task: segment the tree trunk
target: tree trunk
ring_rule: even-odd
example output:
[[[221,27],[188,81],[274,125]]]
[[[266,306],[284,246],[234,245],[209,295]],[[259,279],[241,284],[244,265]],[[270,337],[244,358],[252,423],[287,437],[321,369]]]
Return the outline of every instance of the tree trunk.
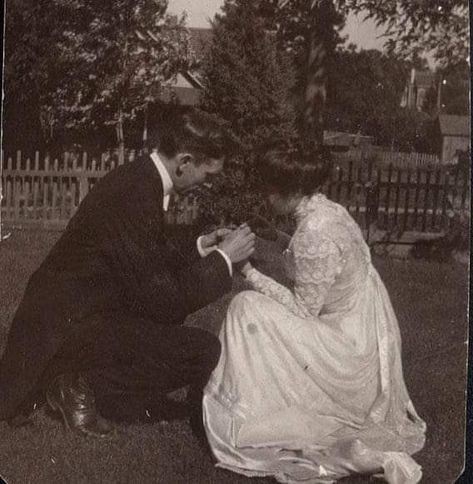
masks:
[[[307,70],[306,83],[304,87],[304,92],[303,103],[304,103],[302,124],[304,136],[314,139],[317,143],[323,142],[323,111],[326,99],[326,69],[324,65],[324,61],[326,56],[326,51],[324,46],[316,32],[312,32],[311,36],[307,64]]]
[[[307,55],[305,84],[303,88],[302,133],[306,139],[313,140],[319,144],[323,144],[324,112],[327,94],[327,77],[328,73],[327,64],[330,57],[334,52],[335,46],[335,25],[333,21],[335,13],[334,5],[332,0],[313,0],[310,10],[311,24]]]
[[[121,165],[124,163],[125,157],[124,134],[123,129],[123,115],[121,111],[119,113],[118,120],[116,128],[118,145],[118,164]]]
[[[142,145],[143,149],[146,149],[147,145],[148,137],[148,104],[146,104],[144,110],[144,121],[143,128]]]

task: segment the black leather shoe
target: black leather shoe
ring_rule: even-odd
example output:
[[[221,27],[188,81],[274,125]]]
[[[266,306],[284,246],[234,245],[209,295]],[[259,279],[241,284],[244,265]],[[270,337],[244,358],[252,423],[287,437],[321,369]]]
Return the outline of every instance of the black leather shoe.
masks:
[[[65,426],[69,430],[75,431],[84,435],[102,438],[110,436],[113,428],[108,422],[98,415],[96,410],[94,393],[85,380],[80,375],[74,374],[64,374],[53,380],[46,393],[46,399],[48,404],[53,411],[60,412]]]

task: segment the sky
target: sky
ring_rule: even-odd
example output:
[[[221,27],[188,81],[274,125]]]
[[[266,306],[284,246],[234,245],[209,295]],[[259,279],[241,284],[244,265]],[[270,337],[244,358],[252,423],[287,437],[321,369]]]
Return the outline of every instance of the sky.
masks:
[[[209,27],[209,18],[210,20],[225,2],[222,0],[169,0],[169,4],[168,11],[179,14],[186,10],[188,15],[188,25],[191,27]],[[347,23],[342,35],[348,35],[348,41],[353,43],[364,49],[368,49],[373,48],[382,49],[383,40],[378,37],[383,34],[382,30],[377,29],[372,21],[363,21],[363,16],[358,16],[350,15],[347,20]]]

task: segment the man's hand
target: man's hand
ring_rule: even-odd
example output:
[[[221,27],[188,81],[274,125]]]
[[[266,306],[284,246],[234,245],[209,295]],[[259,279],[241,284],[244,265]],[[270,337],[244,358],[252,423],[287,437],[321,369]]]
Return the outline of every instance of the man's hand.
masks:
[[[218,244],[233,231],[227,228],[220,228],[208,234],[204,235],[200,237],[200,243],[203,250],[208,249]]]
[[[253,254],[256,236],[246,224],[244,224],[235,230],[230,232],[218,245],[218,248],[224,252],[230,259],[233,264],[249,258]],[[224,228],[219,230],[225,230]]]

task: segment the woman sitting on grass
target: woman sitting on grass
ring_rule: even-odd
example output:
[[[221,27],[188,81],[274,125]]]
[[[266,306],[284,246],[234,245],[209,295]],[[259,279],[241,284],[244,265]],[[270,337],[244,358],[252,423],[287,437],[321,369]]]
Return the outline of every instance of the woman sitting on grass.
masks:
[[[415,411],[404,383],[401,360],[401,342],[398,323],[385,287],[371,261],[370,253],[358,226],[345,209],[316,191],[326,179],[330,161],[327,155],[284,146],[268,149],[257,162],[271,206],[280,214],[295,214],[297,227],[285,255],[286,270],[294,282],[292,291],[259,272],[248,262],[240,269],[254,290],[241,292],[231,302],[221,332],[222,356],[206,388],[203,402],[206,433],[218,466],[249,476],[273,476],[280,482],[331,482],[351,474],[383,474],[388,482],[397,484],[419,482],[421,469],[410,456],[424,446],[426,426]]]

